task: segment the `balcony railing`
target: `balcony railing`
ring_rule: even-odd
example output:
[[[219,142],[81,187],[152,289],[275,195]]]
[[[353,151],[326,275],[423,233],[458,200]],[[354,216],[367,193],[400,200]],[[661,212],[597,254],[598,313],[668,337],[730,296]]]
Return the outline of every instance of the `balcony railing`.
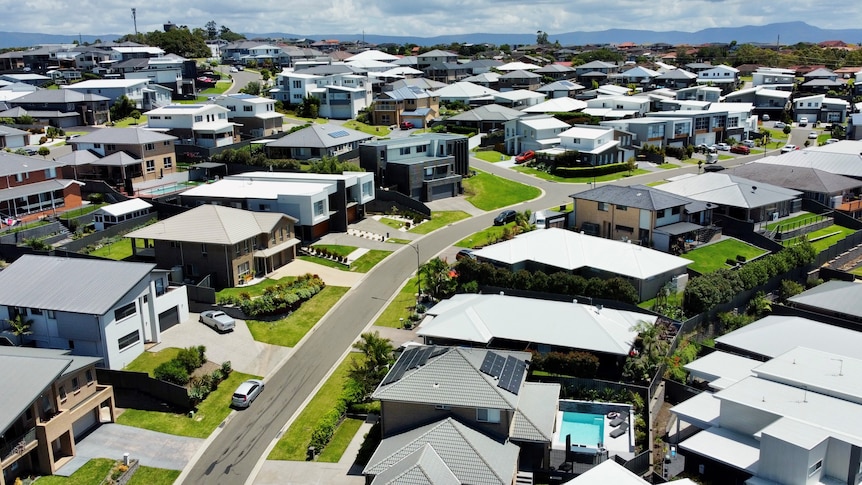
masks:
[[[25,446],[36,440],[36,428],[33,427],[23,434],[13,439],[10,439],[8,443],[0,448],[0,462],[5,461],[16,453],[23,453]]]

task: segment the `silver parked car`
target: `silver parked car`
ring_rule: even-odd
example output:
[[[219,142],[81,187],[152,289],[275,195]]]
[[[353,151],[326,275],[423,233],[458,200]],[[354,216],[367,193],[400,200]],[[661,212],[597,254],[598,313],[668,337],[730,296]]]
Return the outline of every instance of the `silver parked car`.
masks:
[[[220,332],[226,332],[235,328],[235,321],[233,318],[221,311],[211,310],[201,312],[199,321],[205,324]]]
[[[264,389],[264,384],[261,380],[253,379],[242,382],[232,396],[232,406],[239,408],[247,408],[258,396]]]

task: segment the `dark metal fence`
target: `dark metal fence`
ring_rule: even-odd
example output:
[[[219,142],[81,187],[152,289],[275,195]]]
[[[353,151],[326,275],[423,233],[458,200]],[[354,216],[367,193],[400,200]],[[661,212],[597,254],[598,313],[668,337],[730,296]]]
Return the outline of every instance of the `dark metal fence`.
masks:
[[[99,383],[113,386],[118,389],[128,389],[142,392],[167,402],[172,405],[188,410],[192,410],[194,406],[185,387],[156,379],[145,373],[97,368],[97,379]]]

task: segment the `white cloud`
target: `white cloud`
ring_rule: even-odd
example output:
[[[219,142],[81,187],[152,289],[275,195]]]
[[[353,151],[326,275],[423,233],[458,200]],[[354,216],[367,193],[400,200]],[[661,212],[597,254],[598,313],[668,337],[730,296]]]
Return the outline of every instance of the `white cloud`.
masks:
[[[211,20],[236,32],[251,33],[283,32],[306,36],[326,34],[371,34],[427,37],[469,33],[533,33],[542,29],[553,39],[555,33],[625,29],[691,32],[712,27],[732,27],[796,21],[802,21],[826,29],[858,28],[858,15],[837,15],[835,9],[823,8],[823,3],[806,0],[780,3],[745,0],[619,0],[610,2],[605,0],[434,0],[412,1],[308,0],[239,2],[235,0],[188,0],[184,2],[153,0],[137,4],[115,0],[31,0],[19,2],[7,2],[0,10],[0,31],[64,34],[126,34],[134,31],[131,8],[137,8],[137,27],[140,32],[160,30],[167,21],[193,28],[202,27]]]

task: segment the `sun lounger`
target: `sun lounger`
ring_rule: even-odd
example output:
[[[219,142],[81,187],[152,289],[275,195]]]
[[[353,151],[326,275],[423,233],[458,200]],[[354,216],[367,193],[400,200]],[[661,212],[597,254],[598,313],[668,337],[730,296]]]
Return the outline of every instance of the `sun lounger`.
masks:
[[[629,424],[625,422],[618,427],[612,431],[611,430],[610,437],[612,438],[616,438],[620,436],[621,436],[627,432]]]
[[[608,423],[612,427],[617,427],[621,425],[622,424],[627,422],[628,414],[626,413],[620,413]]]

